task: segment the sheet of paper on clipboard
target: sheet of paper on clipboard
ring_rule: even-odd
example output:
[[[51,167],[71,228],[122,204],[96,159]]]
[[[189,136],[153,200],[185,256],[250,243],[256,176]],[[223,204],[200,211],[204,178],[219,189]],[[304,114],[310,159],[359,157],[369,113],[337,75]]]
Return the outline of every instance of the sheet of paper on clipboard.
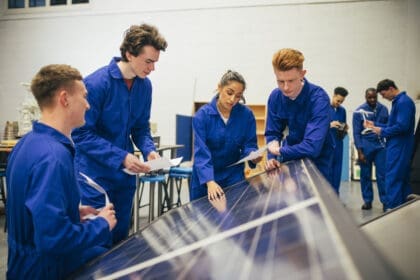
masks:
[[[226,167],[230,167],[247,161],[253,160],[259,157],[262,157],[264,153],[267,149],[267,145],[264,146],[257,150],[252,152],[247,156],[232,164]]]

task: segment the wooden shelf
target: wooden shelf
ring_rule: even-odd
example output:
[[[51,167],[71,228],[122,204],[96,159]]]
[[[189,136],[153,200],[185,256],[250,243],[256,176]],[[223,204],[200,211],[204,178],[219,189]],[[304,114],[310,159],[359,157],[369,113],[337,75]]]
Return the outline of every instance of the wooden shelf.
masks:
[[[257,142],[259,147],[261,147],[265,145],[265,139],[264,132],[265,134],[266,114],[266,105],[260,104],[247,104],[248,107],[253,111],[256,121],[256,126]],[[247,178],[252,176],[263,171],[264,171],[265,155],[261,162],[257,165],[255,169],[250,169],[246,163],[245,170],[245,175]]]
[[[263,104],[248,104],[247,106],[253,111],[256,121],[256,127],[257,131],[256,131],[258,143],[258,146],[261,147],[265,145],[265,139],[264,135],[265,131],[266,113],[266,106]]]

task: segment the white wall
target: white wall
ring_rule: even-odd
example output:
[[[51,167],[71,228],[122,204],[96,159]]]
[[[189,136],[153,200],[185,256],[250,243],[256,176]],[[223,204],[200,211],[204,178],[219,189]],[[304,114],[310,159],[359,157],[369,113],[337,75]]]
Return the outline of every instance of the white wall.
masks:
[[[146,22],[157,26],[166,38],[169,44],[167,51],[162,53],[155,72],[150,75],[154,88],[152,116],[151,120],[158,123],[158,131],[164,143],[173,143],[175,139],[175,114],[191,114],[194,101],[209,101],[213,95],[218,81],[226,69],[235,69],[244,75],[248,83],[246,94],[247,103],[265,104],[269,93],[276,85],[271,66],[271,57],[276,50],[285,47],[294,47],[304,52],[308,80],[323,86],[330,94],[335,86],[345,86],[351,93],[345,103],[350,119],[352,110],[364,101],[364,90],[384,78],[394,79],[401,90],[406,90],[413,97],[420,93],[420,1],[413,0],[367,1],[331,1],[239,0],[209,1],[180,0],[176,1],[92,0],[90,5],[75,9],[23,14],[13,14],[3,9],[0,18],[0,111],[0,134],[7,120],[18,120],[17,108],[27,93],[20,83],[29,81],[42,65],[53,63],[66,63],[78,68],[85,75],[108,63],[113,55],[119,55],[119,47],[125,30],[132,24]]]

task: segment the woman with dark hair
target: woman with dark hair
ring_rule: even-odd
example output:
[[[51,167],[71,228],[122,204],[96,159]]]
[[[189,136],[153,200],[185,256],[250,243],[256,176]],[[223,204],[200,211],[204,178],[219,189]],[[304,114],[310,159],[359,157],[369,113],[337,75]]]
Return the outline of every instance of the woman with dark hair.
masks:
[[[231,166],[229,166],[257,149],[256,122],[253,112],[246,106],[239,102],[243,97],[243,93],[246,87],[245,79],[237,72],[228,70],[222,77],[218,85],[218,93],[209,104],[205,105],[199,109],[193,119],[194,143],[194,160],[190,199],[193,200],[207,195],[209,199],[214,199],[224,194],[223,188],[241,181],[245,179],[244,170],[244,163]],[[250,167],[254,167],[262,159],[260,157],[249,162]]]

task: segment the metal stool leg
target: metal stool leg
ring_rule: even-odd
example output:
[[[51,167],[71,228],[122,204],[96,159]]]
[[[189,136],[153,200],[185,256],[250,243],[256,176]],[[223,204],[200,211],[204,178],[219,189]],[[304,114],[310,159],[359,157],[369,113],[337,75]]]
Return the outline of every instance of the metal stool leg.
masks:
[[[154,218],[154,205],[155,187],[155,183],[153,182],[149,182],[149,187],[150,185],[149,192],[149,224]]]
[[[139,197],[139,189],[140,187],[138,175],[136,175],[136,188],[134,196],[133,209],[133,231],[136,232],[139,230],[139,210],[140,212],[139,205],[140,204]]]
[[[163,182],[159,183],[159,188],[160,194],[162,189],[163,189],[164,194],[163,201],[161,205],[160,211],[160,215],[161,215],[165,212],[165,208],[166,208],[168,212],[171,208],[171,198],[168,192],[168,186],[167,182]]]
[[[178,208],[179,207],[181,206],[181,199],[180,195],[182,183],[182,178],[175,178],[175,185],[177,192],[177,200],[176,204]]]

